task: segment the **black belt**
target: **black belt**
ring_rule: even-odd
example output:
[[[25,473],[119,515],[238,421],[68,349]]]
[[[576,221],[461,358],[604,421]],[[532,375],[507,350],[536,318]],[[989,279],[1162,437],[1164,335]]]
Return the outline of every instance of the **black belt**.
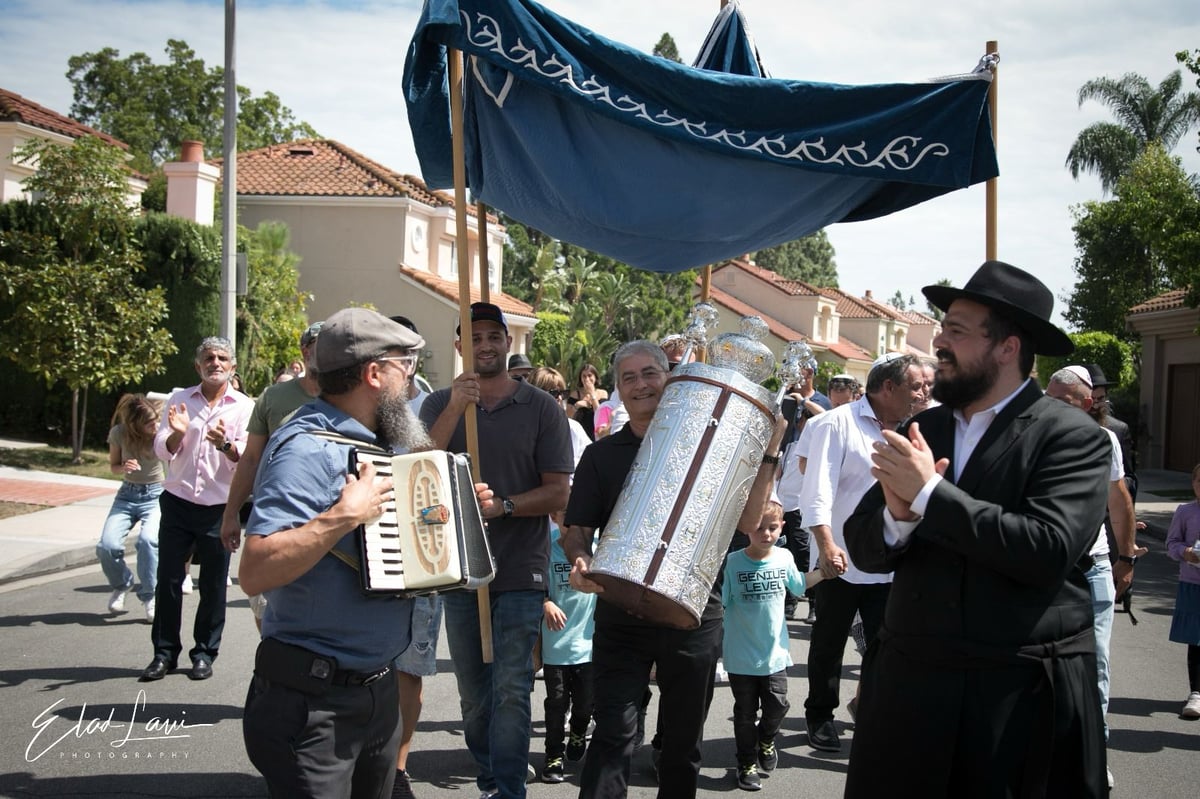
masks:
[[[273,638],[264,638],[258,647],[255,660],[255,675],[309,695],[322,695],[332,686],[358,687],[369,686],[391,673],[391,665],[364,672],[339,669],[336,658],[318,654],[299,646],[285,643]]]
[[[386,666],[378,670],[370,672],[355,672],[344,670],[337,670],[332,677],[332,684],[342,686],[367,686],[388,675],[392,670],[390,666]]]

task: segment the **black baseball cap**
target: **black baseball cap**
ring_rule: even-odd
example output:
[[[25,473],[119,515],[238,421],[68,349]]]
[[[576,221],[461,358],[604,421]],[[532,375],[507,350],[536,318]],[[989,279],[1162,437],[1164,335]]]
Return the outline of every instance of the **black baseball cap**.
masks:
[[[507,335],[508,328],[503,314],[499,307],[491,303],[479,302],[470,304],[470,319],[472,323],[483,321],[493,322],[501,326]],[[461,324],[456,327],[456,335],[461,335]]]

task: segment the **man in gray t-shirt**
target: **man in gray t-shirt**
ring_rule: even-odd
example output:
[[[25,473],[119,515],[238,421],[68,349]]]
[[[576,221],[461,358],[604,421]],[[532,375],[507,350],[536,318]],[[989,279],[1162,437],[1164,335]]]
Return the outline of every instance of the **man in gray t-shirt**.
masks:
[[[486,512],[489,540],[497,565],[496,579],[489,585],[494,663],[483,663],[476,592],[456,591],[444,594],[447,637],[463,709],[466,742],[479,768],[478,787],[485,792],[499,790],[503,796],[524,796],[530,733],[530,696],[533,680],[532,653],[542,621],[542,604],[546,596],[549,549],[548,515],[566,507],[574,461],[567,419],[551,395],[510,377],[506,367],[511,340],[501,309],[487,302],[471,305],[473,368],[455,378],[452,387],[434,392],[425,401],[419,414],[436,446],[449,451],[466,452],[464,413],[473,402],[478,410],[480,476],[496,494],[493,506]]]

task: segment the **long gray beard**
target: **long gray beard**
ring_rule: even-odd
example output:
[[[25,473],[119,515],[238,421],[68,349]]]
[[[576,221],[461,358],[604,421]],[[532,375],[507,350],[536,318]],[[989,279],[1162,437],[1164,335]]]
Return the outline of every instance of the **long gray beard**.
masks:
[[[377,411],[377,435],[380,445],[388,449],[402,448],[412,451],[433,449],[433,443],[419,419],[412,410],[407,399],[401,393],[394,396],[382,396]]]

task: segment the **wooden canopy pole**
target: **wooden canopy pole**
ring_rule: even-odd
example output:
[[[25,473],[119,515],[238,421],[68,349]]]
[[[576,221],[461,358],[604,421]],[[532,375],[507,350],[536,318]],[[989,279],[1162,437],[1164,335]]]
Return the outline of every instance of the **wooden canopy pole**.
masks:
[[[998,178],[994,177],[986,182],[986,222],[985,245],[986,260],[997,260],[997,204],[998,200],[997,185]],[[994,146],[998,145],[998,126],[997,111],[998,67],[992,69],[992,78],[988,94],[988,101]],[[998,42],[994,40],[986,42],[986,53],[991,54],[998,53]]]
[[[490,280],[488,256],[487,227],[487,207],[483,202],[476,200],[475,207],[477,220],[479,277],[481,301],[490,303]]]
[[[466,180],[464,133],[463,65],[461,52],[450,48],[448,55],[452,132],[452,146],[456,231],[456,248],[459,284],[461,354],[465,365],[474,365],[473,343],[470,309],[471,300],[470,285],[471,270],[467,219]],[[486,663],[493,663],[490,593],[486,585],[477,589],[482,659]],[[467,447],[471,462],[473,480],[481,483],[477,407],[471,402],[465,412]],[[486,293],[487,281],[481,281],[481,291]]]

